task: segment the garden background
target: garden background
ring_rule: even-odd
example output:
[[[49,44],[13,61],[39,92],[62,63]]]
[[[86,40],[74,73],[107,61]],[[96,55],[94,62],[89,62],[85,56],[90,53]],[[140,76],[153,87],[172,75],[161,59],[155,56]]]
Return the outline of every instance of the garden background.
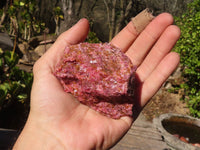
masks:
[[[178,25],[181,29],[182,34],[180,39],[173,50],[181,54],[181,62],[177,70],[163,86],[162,94],[156,97],[152,98],[152,102],[147,106],[146,113],[147,117],[151,118],[160,114],[158,110],[164,109],[168,111],[173,110],[173,106],[168,104],[162,100],[170,95],[170,100],[178,99],[177,105],[182,104],[187,108],[182,110],[185,112],[176,111],[179,113],[186,113],[192,116],[200,118],[200,58],[200,0],[145,0],[143,1],[137,0],[64,0],[2,0],[0,2],[0,128],[21,129],[25,122],[29,111],[30,97],[30,92],[33,80],[32,67],[37,59],[48,50],[59,34],[71,27],[76,22],[81,18],[86,17],[90,22],[90,33],[85,41],[93,43],[102,42],[107,42],[123,28],[130,20],[133,17],[145,8],[152,10],[154,15],[164,12],[169,12],[174,16],[175,20],[174,24]]]

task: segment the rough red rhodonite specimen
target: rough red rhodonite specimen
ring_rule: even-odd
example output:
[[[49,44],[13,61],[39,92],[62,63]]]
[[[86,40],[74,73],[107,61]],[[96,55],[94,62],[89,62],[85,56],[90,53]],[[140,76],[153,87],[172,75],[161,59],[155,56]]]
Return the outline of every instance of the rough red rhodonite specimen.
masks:
[[[65,91],[75,96],[80,102],[101,113],[107,116],[112,118],[117,119],[123,116],[132,116],[133,99],[134,89],[134,78],[135,68],[132,64],[129,58],[119,49],[115,47],[108,43],[100,43],[96,44],[84,43],[79,44],[70,46],[65,49],[63,58],[56,68],[54,74],[60,81],[63,86]]]

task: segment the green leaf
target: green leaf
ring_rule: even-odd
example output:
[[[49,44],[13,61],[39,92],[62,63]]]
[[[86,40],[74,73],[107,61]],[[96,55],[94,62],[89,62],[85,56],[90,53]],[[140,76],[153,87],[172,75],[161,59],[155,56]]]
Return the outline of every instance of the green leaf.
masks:
[[[5,84],[0,84],[0,107],[6,99],[6,97],[10,88],[9,84],[7,83],[3,83]]]
[[[0,103],[4,101],[7,94],[7,90],[1,89],[0,90]]]
[[[64,16],[63,15],[59,15],[59,18],[63,20],[64,18]]]
[[[26,5],[25,4],[25,3],[20,1],[19,5],[22,6]]]
[[[8,82],[4,82],[3,84],[0,84],[0,89],[5,90],[3,91],[7,91],[10,90],[10,86]]]
[[[16,53],[12,54],[12,52],[8,51],[7,50],[4,54],[4,58],[5,62],[9,67],[10,68],[14,67],[18,62],[19,58],[17,54]]]
[[[16,97],[19,99],[26,99],[28,97],[27,94],[21,94]]]
[[[3,52],[3,51],[0,47],[0,56],[2,56]]]
[[[3,61],[0,57],[0,69],[3,68]]]

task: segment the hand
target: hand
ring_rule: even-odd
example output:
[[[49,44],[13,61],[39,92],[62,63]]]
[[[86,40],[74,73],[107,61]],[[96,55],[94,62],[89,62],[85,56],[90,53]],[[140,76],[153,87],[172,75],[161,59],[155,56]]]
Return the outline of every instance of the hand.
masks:
[[[125,117],[115,120],[104,116],[84,105],[79,103],[73,96],[63,91],[63,88],[60,83],[52,73],[60,60],[64,50],[67,45],[76,44],[85,40],[89,29],[89,24],[86,19],[82,19],[70,29],[61,35],[54,44],[36,63],[33,70],[34,76],[34,80],[31,95],[31,107],[29,116],[25,126],[16,143],[15,144],[14,149],[65,149],[71,149],[75,150],[86,149],[107,149],[117,143],[118,140],[127,132],[135,118]],[[138,66],[137,73],[137,80],[136,99],[137,103],[134,113],[137,115],[148,101],[158,90],[163,83],[175,69],[179,62],[179,54],[170,51],[180,36],[180,31],[178,27],[172,25],[173,19],[171,15],[164,13],[155,18],[145,29],[142,33],[138,35],[131,21],[111,42],[114,45],[122,49],[128,56],[132,60],[133,64]]]

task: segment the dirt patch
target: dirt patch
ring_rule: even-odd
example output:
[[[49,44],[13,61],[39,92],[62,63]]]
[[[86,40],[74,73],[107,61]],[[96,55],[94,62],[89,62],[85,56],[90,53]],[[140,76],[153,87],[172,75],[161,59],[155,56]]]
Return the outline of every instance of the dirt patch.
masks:
[[[157,117],[162,114],[167,113],[175,113],[179,114],[188,115],[189,113],[189,109],[187,108],[187,104],[180,100],[180,95],[172,93],[170,93],[164,89],[162,89],[153,97],[152,97],[151,101],[146,105],[142,112],[146,118],[147,120],[152,121],[153,118]]]

